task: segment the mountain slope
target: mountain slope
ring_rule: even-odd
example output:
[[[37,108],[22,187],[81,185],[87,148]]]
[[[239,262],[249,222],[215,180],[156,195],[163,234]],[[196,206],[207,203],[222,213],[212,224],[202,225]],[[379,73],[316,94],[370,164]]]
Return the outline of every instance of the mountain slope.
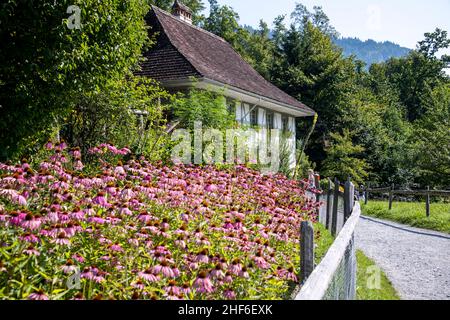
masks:
[[[371,39],[364,41],[357,38],[340,38],[334,40],[335,44],[342,48],[345,56],[355,55],[358,59],[363,61],[369,66],[374,63],[379,63],[387,60],[394,57],[401,57],[407,55],[411,50],[389,41],[381,42],[377,42]]]

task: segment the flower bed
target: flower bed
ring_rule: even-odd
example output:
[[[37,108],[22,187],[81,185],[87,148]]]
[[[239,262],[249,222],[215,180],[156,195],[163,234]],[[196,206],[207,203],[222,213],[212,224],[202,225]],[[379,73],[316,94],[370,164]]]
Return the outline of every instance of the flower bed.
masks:
[[[119,161],[130,152],[126,149],[117,149],[106,144],[90,151],[99,155],[98,170],[83,168],[78,150],[67,153],[64,144],[54,145],[48,144],[49,158],[34,169],[25,161],[17,165],[0,164],[0,298],[17,299],[280,299],[286,296],[292,283],[297,281],[299,261],[299,225],[302,220],[315,220],[316,204],[306,198],[303,184],[279,176],[264,176],[246,167],[220,168],[211,166],[201,167],[179,165],[170,167],[152,164],[142,159],[123,162]]]

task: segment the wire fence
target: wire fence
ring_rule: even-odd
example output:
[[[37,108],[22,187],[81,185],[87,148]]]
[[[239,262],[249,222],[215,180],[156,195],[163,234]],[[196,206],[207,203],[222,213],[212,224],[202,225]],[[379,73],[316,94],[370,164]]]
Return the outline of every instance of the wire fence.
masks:
[[[303,285],[298,295],[295,300],[354,300],[356,296],[356,273],[357,269],[354,233],[360,214],[359,203],[355,203],[355,189],[353,184],[348,180],[342,187],[337,179],[332,183],[329,179],[327,188],[317,198],[322,204],[319,210],[319,220],[336,238],[326,255],[318,266],[314,266],[314,256],[313,231],[312,225],[309,221],[301,224],[301,276]]]

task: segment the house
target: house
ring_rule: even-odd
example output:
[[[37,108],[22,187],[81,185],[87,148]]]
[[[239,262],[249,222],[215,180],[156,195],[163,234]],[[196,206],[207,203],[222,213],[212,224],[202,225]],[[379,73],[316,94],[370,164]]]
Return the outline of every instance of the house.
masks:
[[[295,119],[299,117],[315,116],[314,111],[266,80],[233,49],[231,45],[221,38],[192,24],[192,14],[189,8],[175,0],[171,14],[153,5],[146,19],[151,29],[152,34],[157,33],[157,44],[143,56],[147,59],[142,65],[139,75],[150,77],[160,82],[162,86],[171,91],[183,91],[193,86],[202,89],[223,91],[226,97],[230,108],[236,115],[236,120],[242,124],[264,127],[268,129],[281,129],[292,133],[289,144],[291,151],[291,164],[295,166],[295,142],[296,130]]]

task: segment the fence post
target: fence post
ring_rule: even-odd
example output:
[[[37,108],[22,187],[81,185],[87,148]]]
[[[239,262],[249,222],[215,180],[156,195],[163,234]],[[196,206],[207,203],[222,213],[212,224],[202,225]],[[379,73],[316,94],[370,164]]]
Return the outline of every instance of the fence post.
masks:
[[[430,192],[430,188],[428,185],[427,189],[426,200],[426,213],[427,217],[430,217],[430,195],[429,190]]]
[[[393,195],[394,187],[395,187],[393,183],[391,186],[391,188],[389,194],[389,210],[392,210],[393,199]]]
[[[332,222],[331,232],[333,236],[336,236],[337,232],[337,227],[338,211],[339,193],[339,189],[340,183],[336,177],[334,184],[335,182],[334,194],[333,203]]]
[[[332,182],[330,178],[328,178],[328,182],[327,199],[326,221],[326,225],[327,230],[330,230],[331,228],[331,214],[332,208],[331,204],[332,194],[333,189],[332,188]]]
[[[368,189],[370,188],[370,183],[367,183],[366,189],[365,192],[365,205],[369,204],[368,203],[369,197],[369,193]]]
[[[350,216],[351,212],[351,208],[350,210],[351,204],[351,200],[350,196],[351,192],[351,186],[350,177],[346,182],[344,188],[344,223],[347,221]]]
[[[315,266],[314,261],[314,230],[313,225],[311,221],[302,221],[300,231],[300,279],[302,284],[310,276],[313,271]]]

